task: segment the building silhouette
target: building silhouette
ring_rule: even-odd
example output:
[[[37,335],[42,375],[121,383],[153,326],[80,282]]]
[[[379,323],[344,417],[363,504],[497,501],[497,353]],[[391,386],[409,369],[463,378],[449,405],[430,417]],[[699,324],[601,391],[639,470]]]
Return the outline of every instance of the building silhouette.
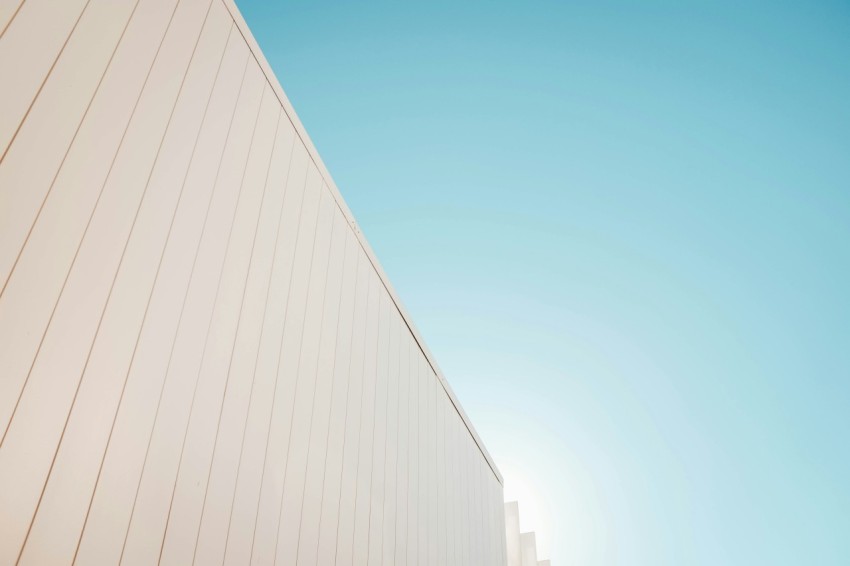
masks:
[[[0,5],[0,427],[0,564],[508,564],[501,476],[392,287],[232,0],[11,0]]]

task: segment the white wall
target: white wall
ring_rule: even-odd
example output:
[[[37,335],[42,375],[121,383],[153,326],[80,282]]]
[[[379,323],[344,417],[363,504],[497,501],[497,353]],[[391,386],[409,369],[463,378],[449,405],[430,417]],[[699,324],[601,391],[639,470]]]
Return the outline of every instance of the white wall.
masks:
[[[527,532],[525,533],[521,533],[520,538],[522,561],[522,566],[536,566],[538,565],[535,533],[531,532]]]
[[[522,552],[520,540],[520,531],[518,502],[505,502],[506,543],[507,561],[507,566],[522,566]]]
[[[0,3],[0,400],[0,563],[163,564],[506,564],[501,477],[404,310],[231,0],[11,0]]]

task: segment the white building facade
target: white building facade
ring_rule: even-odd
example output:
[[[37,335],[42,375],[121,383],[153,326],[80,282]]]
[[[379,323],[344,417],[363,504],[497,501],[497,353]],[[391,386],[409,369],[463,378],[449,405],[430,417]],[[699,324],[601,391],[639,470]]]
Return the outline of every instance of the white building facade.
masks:
[[[501,476],[391,286],[232,0],[1,0],[0,5],[0,507],[0,564],[332,564],[507,565]]]

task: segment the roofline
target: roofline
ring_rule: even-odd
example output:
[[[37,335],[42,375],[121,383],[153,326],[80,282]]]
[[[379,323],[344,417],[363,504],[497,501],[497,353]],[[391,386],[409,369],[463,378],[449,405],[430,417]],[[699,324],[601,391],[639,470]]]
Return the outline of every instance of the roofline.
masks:
[[[332,195],[366,254],[416,342],[434,371],[452,403],[488,464],[500,484],[504,484],[502,476],[448,382],[385,273],[357,223],[305,129],[238,8],[233,0],[221,0],[230,13],[236,25],[281,104],[284,111],[293,125],[297,135],[305,146],[308,154],[322,176],[325,183],[331,190]]]

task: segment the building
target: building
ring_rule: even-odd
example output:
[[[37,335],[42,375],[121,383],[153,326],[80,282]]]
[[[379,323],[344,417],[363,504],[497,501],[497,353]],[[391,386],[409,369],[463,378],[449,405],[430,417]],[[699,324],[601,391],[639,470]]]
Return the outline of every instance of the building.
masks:
[[[0,3],[0,361],[0,564],[507,564],[501,476],[386,277],[232,0],[10,0]]]
[[[506,557],[506,566],[550,566],[550,560],[538,560],[536,536],[534,532],[520,532],[519,507],[518,502],[505,502]]]

